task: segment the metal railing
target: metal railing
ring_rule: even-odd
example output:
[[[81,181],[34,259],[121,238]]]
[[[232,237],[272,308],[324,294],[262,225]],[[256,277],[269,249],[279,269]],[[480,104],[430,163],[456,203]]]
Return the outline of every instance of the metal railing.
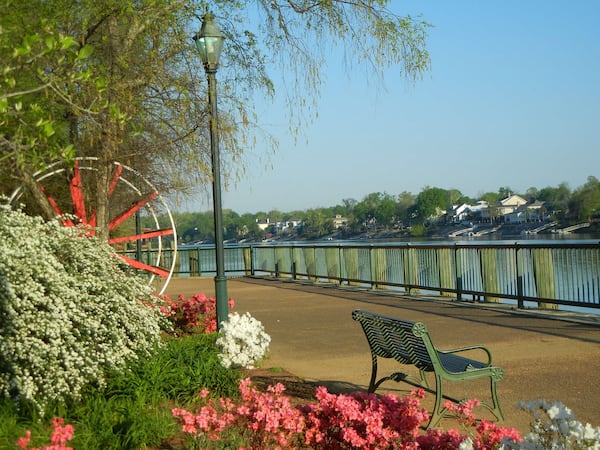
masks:
[[[455,296],[459,301],[469,294],[474,299],[495,302],[512,300],[522,309],[528,301],[550,308],[563,304],[577,307],[600,308],[600,243],[585,241],[578,243],[542,243],[533,240],[532,243],[490,244],[463,243],[447,244],[415,244],[411,243],[374,245],[346,244],[241,245],[225,247],[225,271],[230,275],[263,275],[368,286],[375,288],[398,289],[411,293],[423,291]],[[179,248],[175,275],[182,276],[213,275],[216,269],[214,247],[201,246],[197,248]]]

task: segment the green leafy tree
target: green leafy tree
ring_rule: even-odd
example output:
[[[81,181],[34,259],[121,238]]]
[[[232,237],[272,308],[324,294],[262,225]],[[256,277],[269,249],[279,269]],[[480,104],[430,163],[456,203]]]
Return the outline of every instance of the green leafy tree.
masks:
[[[496,192],[485,192],[487,193],[480,194],[479,197],[482,200],[488,203],[489,205],[499,203],[499,201],[504,197],[500,197],[502,196]]]
[[[498,218],[500,213],[499,214],[499,209],[500,201],[503,197],[499,192],[488,192],[480,195],[480,199],[487,203],[487,214],[491,222],[495,222]]]
[[[376,217],[379,224],[385,227],[390,227],[394,225],[398,218],[398,204],[395,199],[395,197],[384,192],[382,196],[381,196],[379,205],[376,211]]]
[[[455,189],[449,189],[448,191],[447,189],[448,200],[451,205],[455,205],[465,203],[465,200],[469,200],[460,192],[462,191]]]
[[[404,191],[398,195],[398,203],[397,207],[398,209],[398,217],[404,221],[407,225],[410,221],[410,208],[414,205],[416,197],[415,195],[407,191]]]
[[[366,195],[354,208],[354,216],[358,225],[364,230],[371,224],[376,223],[377,211],[380,205],[382,194],[378,192]]]
[[[425,187],[416,197],[413,209],[417,219],[423,222],[431,218],[439,217],[440,212],[446,211],[451,205],[450,198],[447,191],[441,188],[433,187]]]
[[[500,200],[508,197],[513,194],[514,194],[513,190],[509,187],[508,186],[506,187],[500,187],[498,191],[499,198]]]
[[[577,221],[590,221],[593,216],[600,214],[600,182],[595,176],[589,176],[585,184],[573,192],[570,203],[570,216]]]
[[[539,195],[539,191],[536,187],[532,186],[533,187],[529,187],[525,193],[525,195],[526,199],[531,200],[533,199],[534,200],[538,199]]]
[[[256,219],[252,214],[247,213],[240,216],[238,230],[239,228],[239,235],[245,239],[252,241],[260,241],[263,237],[263,233],[258,226]]]
[[[332,217],[325,213],[324,213],[322,209],[311,209],[306,212],[306,216],[303,223],[300,233],[304,238],[312,239],[328,235],[334,232],[334,225]]]
[[[545,203],[545,207],[555,218],[560,219],[564,217],[568,211],[569,203],[572,194],[567,184],[563,182],[557,187],[545,187],[538,191],[537,199]]]
[[[227,40],[219,73],[219,120],[224,174],[228,183],[243,175],[243,151],[261,143],[254,138],[263,135],[269,148],[276,146],[270,136],[257,133],[259,123],[253,109],[255,94],[268,98],[275,96],[275,83],[266,70],[268,61],[280,61],[285,78],[281,95],[289,107],[290,128],[295,132],[311,118],[321,82],[319,74],[329,48],[322,43],[341,44],[372,74],[394,65],[402,76],[415,81],[429,68],[429,56],[425,48],[428,25],[417,19],[397,16],[387,9],[388,1],[271,2],[266,0],[237,2],[186,0],[95,1],[33,0],[27,2],[3,0],[0,49],[6,96],[0,97],[0,125],[2,129],[2,180],[19,168],[19,178],[29,180],[34,172],[55,158],[70,161],[76,156],[98,157],[97,180],[86,195],[97,216],[100,238],[107,238],[111,204],[118,201],[108,194],[114,161],[120,161],[143,173],[162,191],[188,192],[191,186],[211,183],[207,96],[203,69],[190,39],[206,9],[212,9]],[[29,181],[35,203],[44,203],[34,183]],[[28,114],[15,119],[25,105]],[[9,191],[13,183],[4,181],[3,189]],[[31,49],[31,54],[20,54],[18,49]],[[53,212],[45,207],[46,216]],[[16,80],[23,85],[10,85]]]
[[[0,50],[2,74],[0,78],[0,164],[0,192],[8,194],[22,181],[29,189],[44,214],[51,218],[55,213],[32,177],[33,171],[43,167],[46,162],[58,159],[72,161],[75,154],[68,123],[77,115],[92,114],[97,111],[104,84],[103,79],[92,71],[88,64],[93,48],[77,41],[52,27],[51,23],[40,17],[28,17],[32,22],[24,25],[20,13],[25,9],[36,9],[35,5],[24,2],[4,2],[3,15],[0,24]],[[72,93],[70,88],[74,84],[83,89],[93,86],[97,93],[93,98],[81,99]]]

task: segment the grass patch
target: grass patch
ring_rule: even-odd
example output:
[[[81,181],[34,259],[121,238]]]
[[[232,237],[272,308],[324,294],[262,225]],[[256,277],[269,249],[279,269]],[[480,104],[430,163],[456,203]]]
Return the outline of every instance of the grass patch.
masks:
[[[180,429],[171,415],[172,407],[193,408],[199,392],[204,388],[208,388],[214,396],[237,397],[241,374],[238,370],[226,369],[221,366],[215,344],[216,335],[199,334],[175,338],[167,338],[163,347],[157,348],[152,357],[142,361],[125,372],[110,374],[106,388],[89,387],[84,393],[82,400],[68,405],[55,407],[47,419],[41,420],[30,412],[17,409],[12,401],[0,398],[0,448],[15,448],[16,441],[28,429],[32,431],[32,445],[48,444],[51,416],[63,416],[66,422],[75,426],[75,435],[70,444],[75,449],[121,450],[147,448],[165,448],[164,443],[178,433]]]

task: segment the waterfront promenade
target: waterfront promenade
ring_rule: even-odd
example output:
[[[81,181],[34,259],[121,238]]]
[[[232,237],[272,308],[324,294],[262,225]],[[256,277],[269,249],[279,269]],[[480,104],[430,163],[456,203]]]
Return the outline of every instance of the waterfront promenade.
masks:
[[[592,318],[552,313],[547,314],[518,313],[505,306],[495,308],[483,307],[477,304],[452,302],[433,297],[421,297],[329,285],[260,278],[229,278],[228,295],[235,300],[235,311],[242,313],[248,311],[262,322],[272,339],[269,356],[261,367],[285,371],[305,380],[328,386],[333,391],[367,390],[371,369],[369,348],[360,325],[351,319],[351,310],[362,309],[410,320],[425,322],[437,347],[445,349],[481,344],[487,346],[492,352],[494,365],[504,368],[505,376],[498,384],[498,392],[507,425],[526,433],[531,416],[519,410],[518,401],[542,398],[561,401],[573,410],[580,421],[600,427],[600,322]],[[169,295],[204,293],[214,297],[213,278],[174,278],[167,289]],[[489,384],[485,379],[472,382],[448,383],[443,392],[457,398],[489,398]],[[411,389],[410,385],[388,381],[377,391],[403,395]],[[380,362],[380,372],[401,369],[397,362]],[[451,419],[441,421],[441,427],[456,427],[456,422]],[[432,406],[432,395],[428,393],[423,403],[426,408]],[[484,409],[475,410],[480,416],[491,418]],[[417,372],[404,366],[410,373]]]

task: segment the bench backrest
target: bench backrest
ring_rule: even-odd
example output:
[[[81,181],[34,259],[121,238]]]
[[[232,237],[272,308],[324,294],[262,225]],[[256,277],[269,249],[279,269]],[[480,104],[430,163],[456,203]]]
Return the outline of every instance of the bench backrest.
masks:
[[[376,314],[356,309],[352,314],[353,319],[360,323],[366,336],[373,354],[385,358],[392,358],[404,364],[411,364],[425,371],[433,371],[433,364],[430,354],[423,339],[430,339],[425,325],[419,322],[414,322]]]

